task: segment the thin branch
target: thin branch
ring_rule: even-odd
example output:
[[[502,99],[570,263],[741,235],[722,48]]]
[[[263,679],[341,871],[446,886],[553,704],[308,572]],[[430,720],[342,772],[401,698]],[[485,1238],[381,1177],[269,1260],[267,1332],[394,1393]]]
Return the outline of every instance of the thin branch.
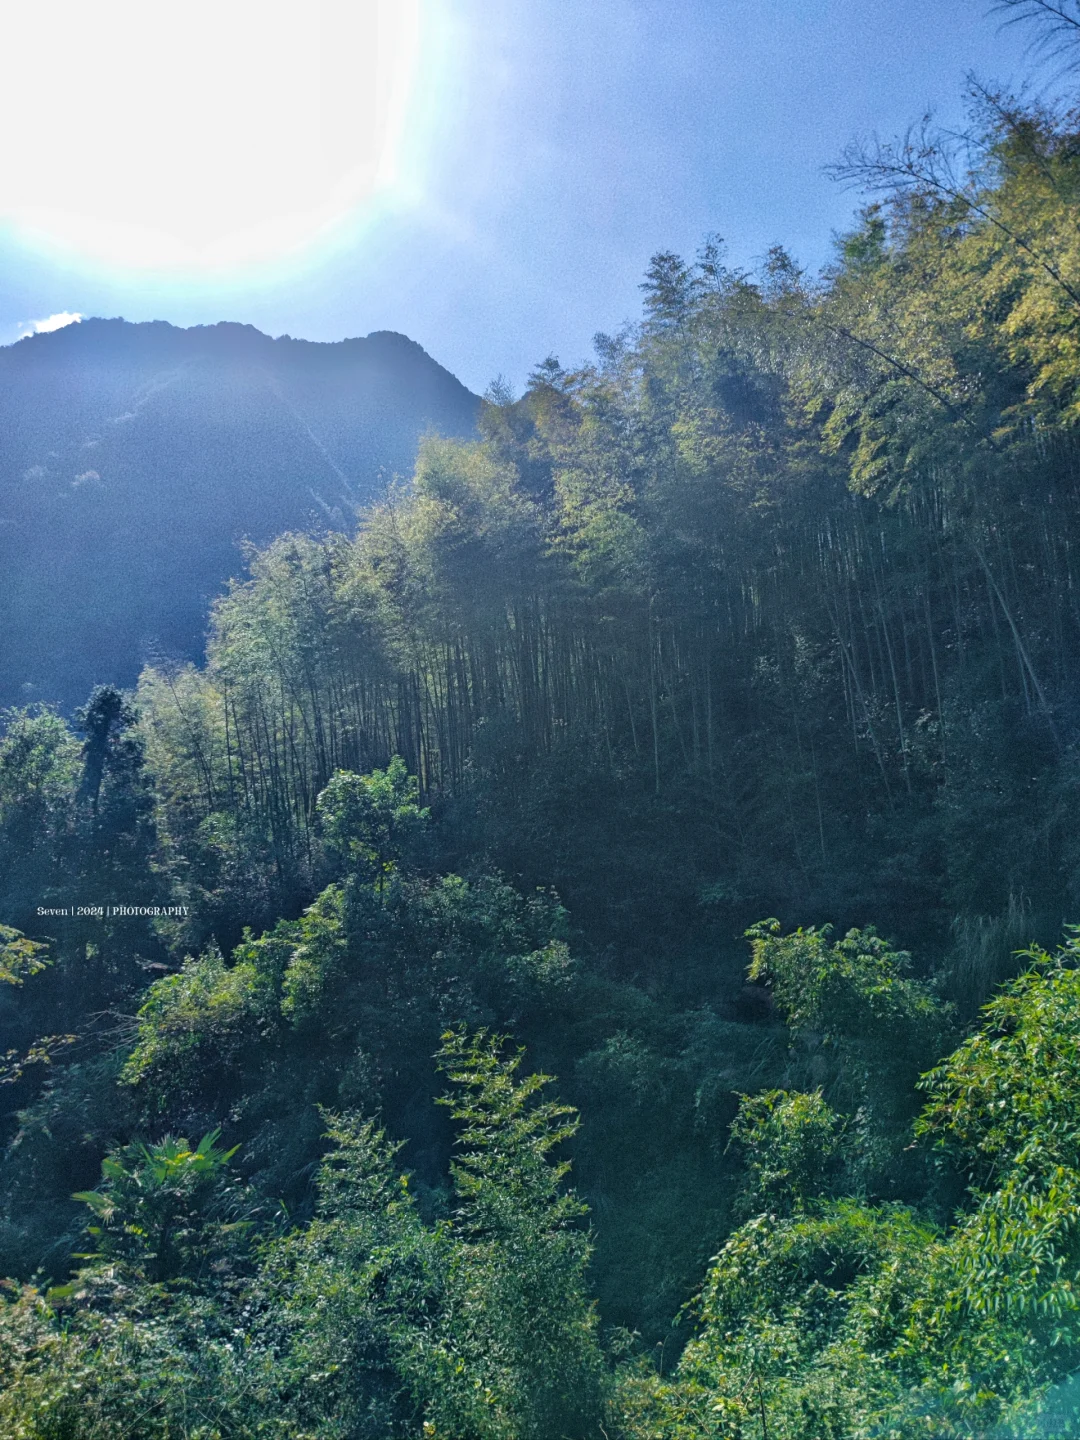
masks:
[[[926,392],[956,420],[976,430],[979,428],[971,418],[958,409],[939,388],[922,378],[915,370],[869,341],[832,322],[821,320],[824,328],[871,353],[892,367]],[[981,435],[982,439],[994,450],[1000,452],[1000,448],[990,435]]]
[[[1055,194],[1066,205],[1070,203],[1063,191],[1044,151],[1032,141],[1032,120],[1053,120],[1051,116],[1034,115],[1023,111],[1012,97],[1005,97],[982,82],[973,71],[966,76],[969,93],[986,108],[993,112],[999,125],[1004,127],[1015,142],[1020,145],[1029,161],[1034,164]],[[971,142],[971,137],[963,137]]]
[[[878,143],[876,151],[872,156],[855,147],[848,147],[842,162],[828,168],[833,177],[843,181],[858,181],[868,188],[896,193],[914,186],[928,187],[943,196],[965,206],[968,210],[996,228],[1021,250],[1059,286],[1080,310],[1080,292],[1071,286],[1054,263],[1041,253],[1023,236],[963,188],[960,181],[950,174],[943,177],[934,167],[934,161],[948,161],[940,145],[928,139],[918,146],[907,137],[900,149]]]
[[[1080,42],[1080,7],[1075,0],[997,0],[993,10],[1006,13],[1007,17],[1003,22],[1003,26],[1032,23],[1042,32],[1031,41],[1029,51],[1056,57],[1066,54]],[[1080,57],[1070,60],[1063,68],[1063,74],[1080,68]]]

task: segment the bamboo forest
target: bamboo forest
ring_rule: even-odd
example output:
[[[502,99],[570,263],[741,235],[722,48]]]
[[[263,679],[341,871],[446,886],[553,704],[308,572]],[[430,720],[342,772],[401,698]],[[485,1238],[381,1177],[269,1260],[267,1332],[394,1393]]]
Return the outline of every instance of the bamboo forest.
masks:
[[[6,710],[0,743],[0,1142],[0,1432],[14,1440],[803,1440],[1080,1434],[1080,269],[1080,115],[973,84],[965,136],[916,127],[902,141],[852,147],[836,168],[865,204],[821,276],[776,248],[748,274],[708,235],[695,256],[656,253],[643,280],[640,319],[597,341],[588,366],[538,362],[522,395],[493,384],[474,441],[427,435],[414,468],[350,527],[281,534],[211,606],[205,661],[150,664],[132,691],[100,684],[73,715],[38,704]]]

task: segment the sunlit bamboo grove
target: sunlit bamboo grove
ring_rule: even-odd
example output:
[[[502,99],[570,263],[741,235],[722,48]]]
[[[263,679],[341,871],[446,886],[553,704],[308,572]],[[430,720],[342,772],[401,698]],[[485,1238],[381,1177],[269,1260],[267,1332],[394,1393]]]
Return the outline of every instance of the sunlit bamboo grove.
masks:
[[[1061,348],[1072,343],[1073,212],[1060,200],[1076,169],[1065,134],[1038,116],[1021,121],[983,96],[981,116],[990,127],[977,170],[954,195],[940,191],[932,152],[886,206],[872,205],[825,280],[813,284],[779,251],[758,280],[724,269],[716,241],[693,264],[658,255],[645,282],[646,319],[618,339],[600,339],[597,363],[568,373],[552,358],[536,370],[524,397],[489,396],[481,444],[427,441],[413,480],[363,517],[357,536],[285,537],[251,560],[251,577],[215,606],[206,669],[149,672],[141,696],[169,823],[204,828],[226,814],[271,855],[281,883],[311,870],[315,797],[337,768],[364,770],[401,754],[430,798],[497,782],[521,801],[538,762],[590,767],[621,794],[697,796],[704,870],[720,880],[743,869],[751,829],[799,894],[819,894],[835,866],[849,866],[853,837],[899,813],[946,813],[988,785],[1006,807],[1071,773],[1078,646],[1076,469],[1071,380],[1059,374]],[[958,874],[948,905],[989,914],[1021,891],[1053,910],[1073,882],[1048,855],[1045,825],[1037,873]],[[894,179],[882,156],[862,160],[871,178]]]

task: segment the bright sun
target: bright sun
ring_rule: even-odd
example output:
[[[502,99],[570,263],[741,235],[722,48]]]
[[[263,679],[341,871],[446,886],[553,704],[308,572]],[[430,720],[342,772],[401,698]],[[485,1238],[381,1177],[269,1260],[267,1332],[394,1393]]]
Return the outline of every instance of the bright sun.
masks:
[[[392,179],[417,56],[420,0],[97,0],[35,0],[2,7],[0,38],[9,71],[0,90],[0,217],[17,228],[112,265],[177,269],[232,267],[271,261],[308,244]]]

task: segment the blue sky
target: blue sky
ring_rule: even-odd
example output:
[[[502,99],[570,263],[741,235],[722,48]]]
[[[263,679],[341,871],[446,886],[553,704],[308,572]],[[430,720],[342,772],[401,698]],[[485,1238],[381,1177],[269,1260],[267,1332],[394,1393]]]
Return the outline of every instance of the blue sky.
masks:
[[[185,325],[231,318],[268,331],[327,341],[387,328],[407,333],[476,390],[500,374],[519,387],[531,366],[552,351],[569,365],[589,354],[592,335],[638,315],[640,278],[652,252],[670,248],[691,256],[709,231],[726,237],[731,262],[752,268],[772,243],[784,243],[804,265],[816,268],[829,258],[832,234],[847,225],[859,200],[821,172],[853,136],[896,133],[931,107],[945,124],[962,124],[965,74],[1013,87],[1032,74],[1023,30],[1003,30],[983,0],[419,0],[419,51],[398,150],[397,176],[310,246],[281,259],[218,272],[111,265],[81,255],[77,237],[61,249],[0,226],[0,340],[9,341],[34,321],[61,312],[165,319]],[[285,23],[285,0],[269,13],[269,23]]]

